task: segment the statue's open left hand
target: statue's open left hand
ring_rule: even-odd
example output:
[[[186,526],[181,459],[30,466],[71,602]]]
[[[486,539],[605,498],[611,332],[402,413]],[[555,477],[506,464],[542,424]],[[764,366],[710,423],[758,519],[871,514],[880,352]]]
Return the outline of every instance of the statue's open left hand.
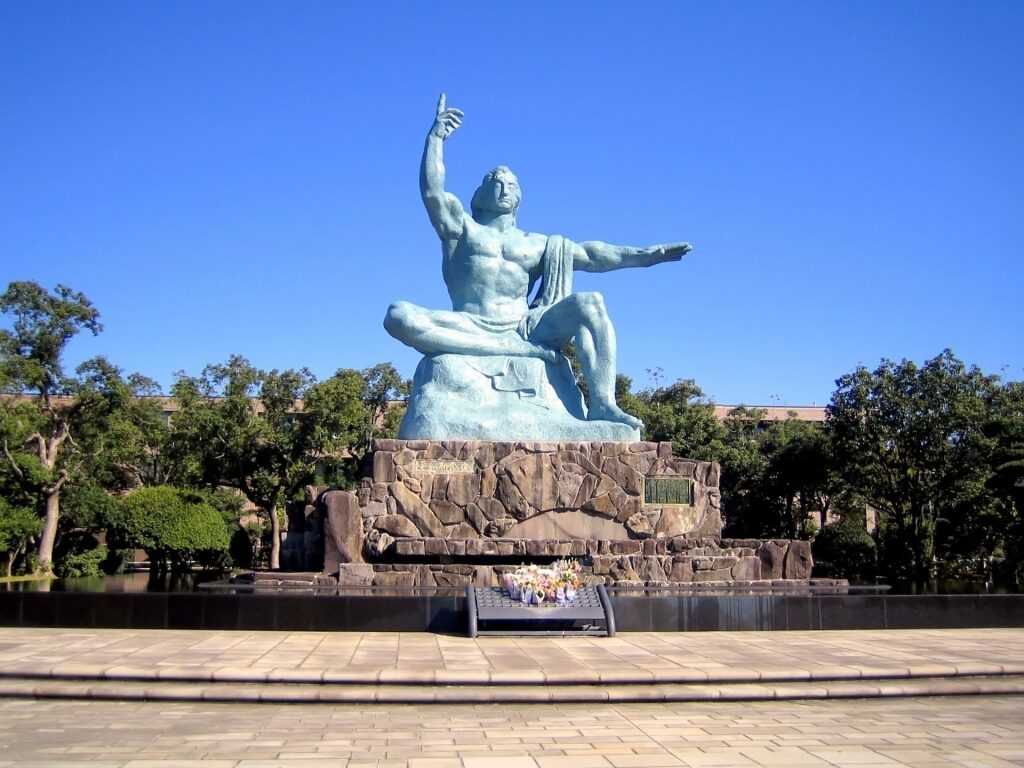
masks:
[[[435,121],[430,133],[444,140],[448,138],[461,124],[464,115],[463,111],[456,108],[447,108],[446,103],[446,93],[441,93],[438,102]]]
[[[659,261],[679,261],[687,253],[692,250],[692,246],[688,243],[672,243],[655,246],[652,248]]]

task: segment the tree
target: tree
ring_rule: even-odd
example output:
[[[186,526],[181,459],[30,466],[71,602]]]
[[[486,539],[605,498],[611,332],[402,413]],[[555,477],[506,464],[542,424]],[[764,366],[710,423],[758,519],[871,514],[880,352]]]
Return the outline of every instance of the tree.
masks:
[[[84,329],[96,334],[102,329],[98,312],[84,295],[59,284],[51,294],[34,282],[20,281],[11,283],[0,297],[0,311],[13,317],[12,328],[0,330],[0,386],[5,394],[15,395],[2,401],[3,450],[10,469],[20,481],[33,485],[41,496],[45,513],[38,551],[41,568],[50,570],[60,515],[60,494],[71,476],[63,460],[74,445],[71,427],[71,410],[54,403],[54,396],[70,389],[63,371],[62,358],[68,342]],[[30,400],[21,400],[16,396],[31,392]]]
[[[791,412],[784,421],[772,421],[760,432],[759,447],[765,461],[760,493],[767,505],[776,511],[777,517],[773,529],[763,534],[793,539],[810,537],[813,533],[811,525],[811,512],[820,512],[823,523],[827,517],[832,496],[839,488],[834,476],[830,442],[822,425],[801,421]]]
[[[839,508],[838,520],[824,525],[822,529],[814,538],[812,548],[815,572],[818,576],[830,578],[845,578],[856,584],[867,584],[875,582],[877,565],[877,550],[875,542],[866,529],[866,519],[863,501],[847,494],[840,494],[834,505]]]
[[[403,379],[391,363],[380,363],[362,371],[359,375],[363,382],[363,389],[360,398],[367,410],[365,428],[360,440],[350,444],[353,450],[359,453],[364,453],[369,450],[373,439],[377,437],[392,437],[396,435],[404,412],[403,408],[395,407],[396,403],[407,398],[411,389],[411,381]],[[339,374],[346,374],[350,372],[339,371]]]
[[[848,487],[861,494],[879,513],[879,551],[881,566],[890,578],[924,583],[933,575],[936,523],[976,490],[977,478],[984,479],[988,470],[987,458],[990,446],[983,430],[996,380],[961,362],[949,349],[920,367],[908,360],[897,363],[885,359],[873,372],[862,366],[837,380],[837,388],[827,409],[827,423],[835,451],[838,469]]]
[[[30,538],[39,534],[42,529],[42,522],[36,513],[29,507],[12,505],[0,497],[0,551],[5,557],[5,573],[7,577],[11,577],[14,561],[26,551]]]
[[[125,377],[121,370],[101,356],[82,363],[77,369],[75,421],[71,426],[83,458],[85,474],[92,484],[114,493],[166,483],[168,469],[160,464],[160,454],[168,433],[166,424],[162,416],[158,383],[137,373]]]
[[[625,385],[617,394],[620,405],[644,420],[644,438],[656,441],[672,441],[674,453],[694,459],[719,461],[722,466],[721,486],[724,512],[732,535],[805,538],[809,535],[808,514],[813,509],[823,509],[827,504],[830,477],[827,439],[820,427],[802,422],[792,416],[783,422],[765,422],[763,410],[738,407],[730,412],[723,423],[718,420],[712,404],[693,380],[680,380],[669,386],[661,386],[659,370],[650,371],[655,380],[655,386],[634,394],[628,391],[629,380],[623,377]]]
[[[186,572],[194,561],[209,566],[220,566],[226,561],[230,538],[229,527],[222,514],[201,494],[166,486],[155,486],[138,490],[118,500],[108,515],[109,541],[118,548],[145,548],[149,554],[151,562],[158,571],[166,572],[168,565],[173,572]]]
[[[1024,382],[1007,382],[992,394],[989,419],[984,432],[991,439],[990,475],[986,481],[986,489],[991,499],[990,512],[993,531],[986,554],[990,555],[1001,549],[1006,559],[1010,577],[1018,584],[1024,583]]]
[[[767,467],[767,460],[761,448],[760,438],[765,411],[739,406],[728,413],[722,425],[724,433],[718,458],[722,466],[721,483],[722,509],[728,535],[748,537],[780,535],[777,531],[780,514],[764,499],[763,480]]]
[[[406,387],[390,364],[382,364],[362,371],[342,370],[318,384],[308,371],[259,371],[242,357],[233,356],[225,365],[208,366],[198,378],[179,374],[173,392],[180,408],[174,416],[166,453],[179,482],[206,487],[225,486],[239,490],[268,518],[271,532],[270,567],[280,567],[280,521],[277,508],[288,498],[314,480],[317,462],[346,448],[366,448],[382,427],[391,429],[394,418],[388,408],[389,402]]]
[[[232,356],[225,365],[208,365],[197,379],[180,373],[171,392],[179,404],[167,445],[167,453],[179,482],[213,488],[224,486],[240,491],[267,516],[271,529],[271,568],[279,567],[280,537],[279,503],[290,488],[304,481],[309,472],[303,434],[296,424],[296,403],[313,380],[309,371],[262,372],[240,356]]]
[[[706,397],[698,385],[691,379],[680,380],[669,386],[658,386],[643,390],[634,395],[621,391],[617,393],[621,407],[631,413],[635,413],[644,423],[644,437],[653,441],[670,441],[673,445],[673,452],[678,455],[701,460],[719,460],[723,447],[724,431],[714,412],[714,406]],[[624,380],[628,390],[629,379]]]
[[[340,369],[333,376],[310,387],[305,396],[303,406],[303,426],[310,444],[318,448],[316,458],[324,462],[324,477],[334,484],[347,488],[357,482],[362,455],[369,450],[373,438],[379,434],[376,423],[383,420],[387,429],[397,433],[397,424],[392,423],[397,415],[400,420],[401,410],[377,403],[376,413],[385,415],[374,417],[375,408],[367,404],[370,391],[364,373],[350,369]]]

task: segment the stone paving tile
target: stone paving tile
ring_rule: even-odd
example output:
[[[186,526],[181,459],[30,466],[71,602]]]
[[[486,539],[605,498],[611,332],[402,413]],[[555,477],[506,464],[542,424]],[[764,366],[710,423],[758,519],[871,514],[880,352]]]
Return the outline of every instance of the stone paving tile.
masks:
[[[1002,629],[818,632],[625,633],[613,638],[468,638],[408,633],[324,633],[37,629],[0,628],[0,671],[23,669],[133,674],[156,669],[168,678],[254,675],[258,677],[291,675],[298,679],[348,672],[366,674],[387,671],[397,679],[457,671],[464,680],[514,680],[518,675],[575,674],[636,682],[656,677],[679,681],[779,679],[812,681],[880,674],[904,679],[911,671],[941,673],[957,670],[974,673],[1024,669],[1024,629]]]
[[[17,765],[72,765],[82,761],[122,768],[185,766],[202,760],[205,768],[244,768],[304,766],[426,768],[529,765],[533,768],[622,768],[663,765],[702,766],[879,766],[1007,768],[1024,764],[1024,696],[886,700],[561,706],[541,705],[431,706],[245,704],[0,700],[0,747]]]

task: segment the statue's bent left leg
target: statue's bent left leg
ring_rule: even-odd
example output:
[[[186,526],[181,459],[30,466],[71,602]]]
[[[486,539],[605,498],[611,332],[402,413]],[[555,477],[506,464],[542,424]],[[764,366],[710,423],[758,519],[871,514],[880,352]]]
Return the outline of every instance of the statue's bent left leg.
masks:
[[[604,420],[622,423],[638,429],[644,426],[640,420],[621,410],[615,402],[616,352],[616,337],[601,294],[593,292],[584,292],[570,295],[547,309],[529,336],[531,342],[560,348],[571,339],[575,339],[576,351],[589,392],[588,420]]]

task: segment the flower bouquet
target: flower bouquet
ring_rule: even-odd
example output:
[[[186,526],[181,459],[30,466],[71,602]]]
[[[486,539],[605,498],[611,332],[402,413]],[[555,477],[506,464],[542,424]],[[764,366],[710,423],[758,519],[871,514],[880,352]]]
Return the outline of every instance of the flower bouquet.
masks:
[[[513,572],[504,574],[503,579],[503,586],[512,600],[517,600],[523,605],[541,605],[546,601],[562,606],[572,604],[580,584],[581,565],[575,559],[558,560],[549,567],[543,567],[536,565],[522,565]]]

